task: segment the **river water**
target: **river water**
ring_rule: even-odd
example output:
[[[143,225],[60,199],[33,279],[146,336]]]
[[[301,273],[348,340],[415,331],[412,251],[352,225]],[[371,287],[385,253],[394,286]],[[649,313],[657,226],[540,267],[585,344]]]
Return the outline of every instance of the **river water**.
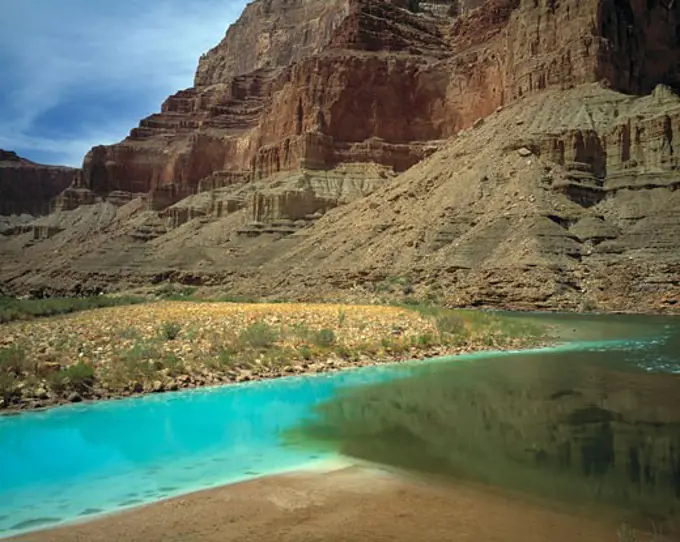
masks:
[[[553,324],[562,344],[556,348],[532,352],[479,354],[419,363],[375,367],[316,376],[298,377],[63,408],[0,418],[0,538],[94,516],[214,486],[348,457],[366,459],[443,477],[484,483],[557,502],[602,505],[630,523],[653,522],[655,527],[670,532],[677,527],[680,493],[680,374],[680,320],[672,318],[530,314],[513,317]]]
[[[324,445],[345,455],[451,480],[472,482],[559,505],[645,531],[680,539],[680,319],[628,316],[532,315],[526,318],[556,325],[560,337],[571,342],[566,348],[427,364],[413,369],[408,378],[345,390],[316,408],[314,414],[289,434],[296,442]]]

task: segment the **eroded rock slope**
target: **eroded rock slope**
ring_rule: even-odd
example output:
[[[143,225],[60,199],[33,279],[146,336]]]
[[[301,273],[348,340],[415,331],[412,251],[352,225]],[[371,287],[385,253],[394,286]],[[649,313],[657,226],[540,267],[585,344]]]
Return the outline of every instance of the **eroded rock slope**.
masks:
[[[196,284],[217,284],[250,294],[304,297],[371,296],[391,291],[380,284],[408,284],[407,295],[437,297],[453,304],[575,308],[589,303],[607,308],[669,310],[678,307],[680,232],[677,167],[679,108],[678,34],[680,9],[674,2],[614,0],[438,0],[257,0],[249,5],[221,42],[201,58],[193,87],[168,98],[159,113],[143,120],[121,144],[91,149],[75,182],[53,202],[54,213],[35,224],[58,233],[38,242],[20,234],[0,239],[2,288],[11,292],[86,291],[173,279]]]

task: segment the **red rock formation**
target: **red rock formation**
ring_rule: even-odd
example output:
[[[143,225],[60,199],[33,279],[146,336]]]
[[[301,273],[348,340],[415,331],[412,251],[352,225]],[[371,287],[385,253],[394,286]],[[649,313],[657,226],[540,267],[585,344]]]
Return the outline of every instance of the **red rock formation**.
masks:
[[[207,270],[231,276],[259,275],[256,291],[270,291],[271,276],[280,273],[279,291],[301,285],[349,284],[344,268],[355,266],[353,281],[364,281],[366,273],[384,276],[422,267],[423,276],[437,268],[450,278],[461,304],[524,302],[548,306],[610,290],[610,281],[620,292],[658,292],[677,285],[677,203],[680,102],[670,90],[680,88],[679,3],[662,0],[304,0],[254,0],[218,46],[201,58],[193,87],[167,98],[159,113],[145,118],[121,144],[92,148],[72,186],[55,200],[55,209],[66,210],[95,203],[47,223],[66,228],[53,242],[71,248],[69,228],[75,229],[86,272],[78,268],[72,277],[129,264],[133,276],[143,267],[163,281],[171,268],[204,276]],[[91,218],[97,213],[126,217],[146,211],[127,227],[122,217],[97,239],[77,216],[86,214],[97,227],[107,221]],[[126,237],[111,243],[109,264],[102,263],[108,234]],[[395,179],[395,174],[406,170],[444,145],[442,152]],[[141,244],[123,254],[132,237]],[[287,237],[283,243],[270,243],[267,236]],[[640,261],[636,272],[627,273],[632,261]],[[11,276],[24,277],[22,266]],[[629,97],[654,90],[652,96]],[[317,274],[322,261],[327,275]]]
[[[19,157],[15,152],[0,150],[0,215],[24,214],[39,215],[47,214],[50,210],[50,201],[70,185],[76,170],[72,168],[41,165]]]
[[[426,1],[396,0],[260,0],[250,4],[219,45],[200,58],[194,86],[167,99],[160,112],[143,120],[124,142],[108,147],[94,147],[84,161],[82,186],[103,195],[115,190],[138,192],[164,191],[169,203],[197,190],[200,181],[218,171],[230,171],[247,179],[262,179],[280,171],[294,171],[301,167],[327,169],[341,162],[376,162],[403,171],[424,157],[433,149],[426,143],[449,137],[502,106],[531,92],[553,87],[564,88],[603,79],[622,92],[648,91],[659,83],[678,84],[676,34],[677,6],[653,1],[648,11],[639,0],[569,0],[559,3],[550,0]]]

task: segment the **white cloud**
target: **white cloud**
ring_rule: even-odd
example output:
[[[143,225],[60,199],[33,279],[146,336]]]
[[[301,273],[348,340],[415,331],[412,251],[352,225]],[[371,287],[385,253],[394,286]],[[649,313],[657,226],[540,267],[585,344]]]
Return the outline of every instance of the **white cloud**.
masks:
[[[125,137],[142,116],[159,110],[161,101],[169,94],[191,85],[199,56],[218,43],[229,24],[235,20],[245,6],[245,0],[119,0],[111,3],[92,0],[4,0],[0,28],[0,146],[37,156],[43,153],[56,153],[62,163],[79,166],[85,152],[93,145],[112,143]],[[115,98],[119,93],[131,102],[120,110],[111,110],[105,126],[101,126],[102,111],[93,119],[72,104],[95,96]],[[58,112],[68,103],[62,128],[41,126],[41,119],[48,112]],[[90,109],[97,109],[97,104],[89,103]]]

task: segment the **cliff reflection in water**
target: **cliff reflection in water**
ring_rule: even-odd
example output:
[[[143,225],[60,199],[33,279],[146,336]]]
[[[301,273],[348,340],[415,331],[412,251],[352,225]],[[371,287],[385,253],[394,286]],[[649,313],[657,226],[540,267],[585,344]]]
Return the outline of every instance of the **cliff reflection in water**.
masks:
[[[636,348],[635,363],[631,364],[631,350],[548,352],[425,365],[407,379],[351,390],[320,407],[315,418],[296,431],[295,438],[324,442],[351,456],[418,471],[471,480],[535,494],[551,500],[612,505],[624,512],[622,517],[649,520],[669,531],[679,533],[680,503],[680,379],[679,375],[644,372],[634,368],[643,356],[658,355],[660,346],[651,342],[648,349]],[[668,348],[661,353],[668,358]]]

